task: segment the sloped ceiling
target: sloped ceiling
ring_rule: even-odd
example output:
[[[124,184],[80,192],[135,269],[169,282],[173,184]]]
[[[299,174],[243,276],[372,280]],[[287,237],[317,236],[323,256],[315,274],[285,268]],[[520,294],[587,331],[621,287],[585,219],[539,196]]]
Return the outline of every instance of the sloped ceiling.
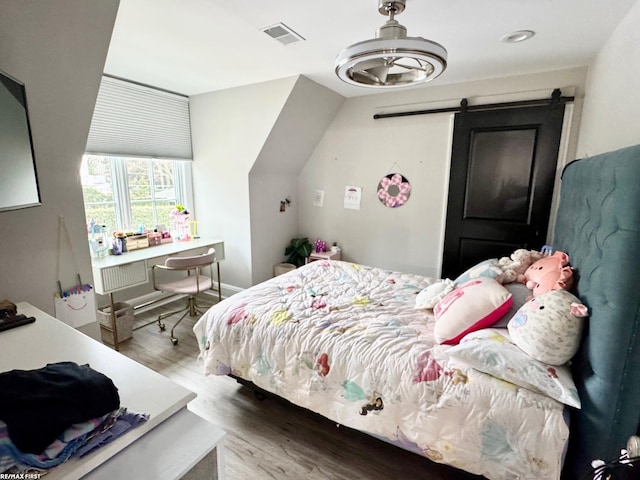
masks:
[[[291,174],[297,175],[301,170],[334,117],[343,101],[343,97],[303,76],[299,76],[288,98],[255,163],[250,173]],[[302,123],[301,118],[306,119]]]

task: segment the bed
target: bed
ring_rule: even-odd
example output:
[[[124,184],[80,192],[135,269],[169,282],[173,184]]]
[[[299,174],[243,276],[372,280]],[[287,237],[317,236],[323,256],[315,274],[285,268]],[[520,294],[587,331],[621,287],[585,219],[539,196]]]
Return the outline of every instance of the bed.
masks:
[[[438,333],[433,311],[415,308],[417,295],[439,280],[341,261],[317,261],[241,292],[212,307],[194,326],[206,374],[231,375],[346,426],[440,462],[492,479],[579,479],[589,472],[592,458],[615,459],[629,436],[637,431],[640,413],[640,355],[637,338],[640,322],[639,294],[631,276],[640,270],[637,248],[640,238],[640,145],[570,163],[564,170],[553,247],[569,254],[577,281],[575,291],[591,313],[578,351],[571,364],[547,369],[522,359],[521,351],[486,355],[488,345],[512,345],[505,328],[484,328],[466,335],[458,345],[440,345],[435,339]]]

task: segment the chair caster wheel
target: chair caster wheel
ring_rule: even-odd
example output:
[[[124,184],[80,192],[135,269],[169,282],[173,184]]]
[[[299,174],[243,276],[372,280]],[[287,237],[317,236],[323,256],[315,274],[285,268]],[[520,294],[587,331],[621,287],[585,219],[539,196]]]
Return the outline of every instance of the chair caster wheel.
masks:
[[[160,331],[165,331],[166,327],[164,323],[159,323],[159,327]]]
[[[178,339],[176,338],[171,338],[171,341],[174,346],[178,344]]]

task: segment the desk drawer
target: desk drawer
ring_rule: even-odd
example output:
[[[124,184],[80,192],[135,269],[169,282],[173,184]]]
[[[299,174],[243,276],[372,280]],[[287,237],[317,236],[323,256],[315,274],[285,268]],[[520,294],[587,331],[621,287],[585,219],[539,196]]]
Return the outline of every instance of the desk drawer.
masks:
[[[148,274],[145,261],[139,261],[137,262],[105,268],[101,270],[102,284],[104,291],[108,292],[146,283],[148,282]]]

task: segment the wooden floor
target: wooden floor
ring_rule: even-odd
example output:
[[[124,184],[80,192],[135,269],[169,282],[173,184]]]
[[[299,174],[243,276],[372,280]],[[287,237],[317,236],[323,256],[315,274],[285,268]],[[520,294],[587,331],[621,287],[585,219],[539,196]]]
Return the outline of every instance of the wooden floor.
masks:
[[[120,344],[121,353],[164,375],[176,383],[197,393],[198,397],[188,405],[191,410],[227,432],[225,456],[227,478],[231,480],[286,479],[375,480],[468,480],[482,478],[445,466],[437,464],[361,433],[336,425],[328,420],[273,398],[260,401],[256,399],[252,390],[237,383],[229,377],[204,376],[201,363],[197,360],[198,348],[192,329],[196,319],[187,317],[175,330],[180,342],[175,346],[169,341],[169,330],[179,315],[165,319],[167,329],[163,332],[154,324],[135,331],[132,339]],[[162,311],[169,311],[179,308],[182,304],[172,304],[136,315],[138,324],[144,323]]]

